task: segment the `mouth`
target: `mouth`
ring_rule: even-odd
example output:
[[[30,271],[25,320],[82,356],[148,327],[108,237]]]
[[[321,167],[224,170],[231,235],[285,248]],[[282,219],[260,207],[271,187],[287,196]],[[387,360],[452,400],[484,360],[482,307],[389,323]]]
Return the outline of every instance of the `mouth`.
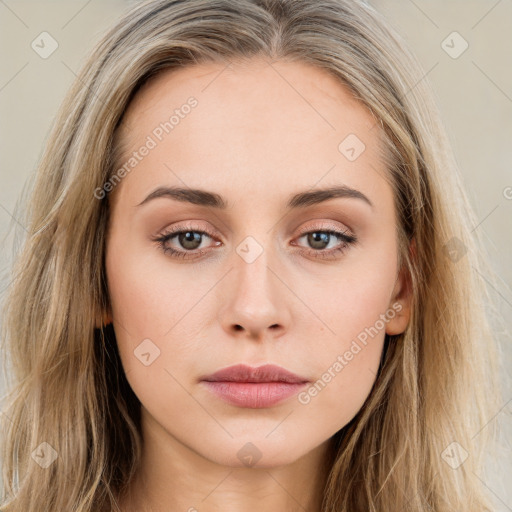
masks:
[[[201,379],[208,390],[223,400],[233,405],[248,408],[265,408],[273,406],[294,395],[307,385],[310,381],[306,378],[297,375],[281,367],[274,365],[266,365],[255,368],[245,365],[236,365],[221,370]]]

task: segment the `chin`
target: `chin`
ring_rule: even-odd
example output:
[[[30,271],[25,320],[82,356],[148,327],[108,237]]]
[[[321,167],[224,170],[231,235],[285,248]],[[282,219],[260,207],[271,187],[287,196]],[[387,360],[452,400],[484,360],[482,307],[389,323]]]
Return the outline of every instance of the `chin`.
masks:
[[[295,462],[313,448],[307,446],[304,439],[297,439],[292,443],[290,439],[286,442],[278,436],[272,440],[267,437],[268,431],[260,436],[254,435],[230,440],[227,445],[221,447],[217,444],[213,450],[208,450],[205,456],[213,462],[226,466],[236,468],[248,468],[269,469],[284,466]]]

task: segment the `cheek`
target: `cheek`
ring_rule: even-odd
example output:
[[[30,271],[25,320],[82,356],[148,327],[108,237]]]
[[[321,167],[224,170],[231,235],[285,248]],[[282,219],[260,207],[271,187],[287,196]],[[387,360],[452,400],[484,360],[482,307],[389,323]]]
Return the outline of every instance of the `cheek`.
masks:
[[[158,248],[137,247],[137,244],[123,246],[114,238],[106,257],[106,267],[116,338],[123,366],[133,388],[139,390],[158,388],[164,382],[172,385],[172,378],[165,372],[166,368],[182,380],[175,370],[184,373],[184,361],[191,362],[197,353],[197,346],[205,336],[203,325],[216,315],[212,308],[214,293],[208,293],[218,279],[207,272],[201,275],[189,265],[171,264]]]
[[[392,250],[389,258],[373,258],[364,256],[349,263],[339,272],[319,281],[308,282],[302,293],[307,293],[309,307],[320,318],[311,323],[322,334],[313,338],[317,342],[306,344],[307,360],[315,362],[317,380],[298,400],[312,411],[330,411],[332,425],[343,425],[350,421],[363,404],[371,390],[377,374],[384,344],[386,324],[395,314],[390,302],[395,281],[396,268]],[[310,336],[314,336],[313,329],[309,328]]]
[[[324,288],[322,297],[318,297],[319,310],[325,323],[326,332],[330,327],[330,333],[334,332],[334,338],[342,342],[353,339],[366,329],[374,326],[380,315],[386,312],[389,308],[389,304],[393,283],[387,279],[381,280],[381,274],[374,274],[366,272],[358,276],[353,274],[349,277],[338,279],[327,284]],[[378,327],[383,327],[379,322]],[[314,300],[312,304],[317,304]]]
[[[182,278],[176,279],[181,273],[175,271],[171,274],[154,254],[128,247],[122,252],[118,250],[120,246],[112,243],[112,251],[107,253],[106,266],[116,339],[123,368],[131,388],[145,407],[152,410],[159,410],[164,417],[171,417],[173,411],[180,407],[184,410],[190,406],[190,399],[177,382],[184,382],[184,376],[175,371],[176,361],[180,361],[179,367],[192,358],[194,353],[190,340],[198,339],[198,334],[193,331],[200,328],[196,323],[187,322],[187,314],[199,301],[200,297],[197,282],[194,289],[194,281],[187,284]],[[164,340],[173,340],[172,345]]]
[[[134,340],[141,340],[149,337],[160,338],[171,331],[180,319],[197,300],[202,289],[194,278],[193,274],[180,272],[180,269],[172,271],[156,248],[142,250],[134,246],[128,248],[123,255],[113,240],[111,253],[107,253],[106,264],[109,290],[114,319]]]
[[[395,252],[390,248],[386,251],[380,245],[377,250],[355,253],[342,262],[337,269],[330,268],[328,272],[307,277],[297,276],[302,282],[300,295],[307,298],[307,305],[319,318],[315,325],[325,334],[324,339],[331,348],[342,349],[366,329],[376,326],[377,330],[384,332],[382,321],[375,324],[383,314],[390,310],[390,302],[396,279],[396,265]]]

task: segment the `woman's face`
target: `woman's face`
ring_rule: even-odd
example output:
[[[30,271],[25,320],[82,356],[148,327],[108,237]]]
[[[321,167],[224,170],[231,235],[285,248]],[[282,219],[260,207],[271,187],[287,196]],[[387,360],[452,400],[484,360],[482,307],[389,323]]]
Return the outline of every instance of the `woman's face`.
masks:
[[[355,416],[368,395],[376,378],[385,335],[404,332],[409,316],[405,284],[397,266],[397,246],[393,194],[378,154],[380,131],[374,117],[333,77],[309,64],[254,59],[244,64],[203,64],[161,74],[139,91],[126,113],[120,135],[126,151],[118,164],[120,183],[112,181],[111,214],[106,263],[113,322],[123,366],[131,387],[142,403],[142,421],[150,435],[173,442],[213,462],[230,466],[287,464],[320,447]],[[256,367],[272,363],[292,372],[310,384],[276,384],[277,376],[265,375],[263,383],[207,383],[202,379],[224,368],[240,364]]]

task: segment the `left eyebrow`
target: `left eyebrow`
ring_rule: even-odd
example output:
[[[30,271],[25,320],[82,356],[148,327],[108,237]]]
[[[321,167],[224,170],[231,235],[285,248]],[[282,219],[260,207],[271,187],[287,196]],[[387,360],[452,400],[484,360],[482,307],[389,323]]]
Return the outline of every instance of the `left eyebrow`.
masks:
[[[174,187],[158,187],[147,196],[137,207],[157,198],[167,198],[202,206],[206,206],[221,209],[226,209],[229,203],[220,195],[216,193],[198,189]],[[363,201],[373,208],[373,204],[368,197],[361,192],[348,186],[339,186],[296,193],[289,198],[286,205],[287,209],[293,209],[302,208],[321,203],[328,200],[336,198],[345,198],[358,199]]]
[[[287,209],[305,207],[320,203],[335,198],[350,198],[359,199],[367,203],[372,209],[374,206],[370,199],[360,191],[344,185],[342,186],[333,187],[303,192],[293,195],[287,203]]]

